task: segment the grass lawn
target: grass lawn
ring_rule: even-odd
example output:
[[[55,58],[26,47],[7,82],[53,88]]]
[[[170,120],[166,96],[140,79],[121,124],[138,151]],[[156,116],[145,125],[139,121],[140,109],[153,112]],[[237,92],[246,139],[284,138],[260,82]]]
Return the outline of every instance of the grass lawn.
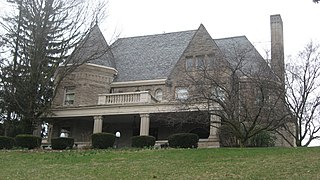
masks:
[[[19,150],[5,151],[0,151],[0,179],[89,179],[320,179],[320,148],[261,148],[233,149],[220,148],[218,149],[181,149],[147,150],[84,150],[58,151],[23,151]]]

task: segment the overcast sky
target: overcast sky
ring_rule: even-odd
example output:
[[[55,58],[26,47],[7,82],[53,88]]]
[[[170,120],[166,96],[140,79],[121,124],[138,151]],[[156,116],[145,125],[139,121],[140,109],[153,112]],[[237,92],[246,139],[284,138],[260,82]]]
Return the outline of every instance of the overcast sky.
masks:
[[[284,26],[285,55],[293,55],[303,48],[305,44],[311,40],[320,42],[320,25],[319,21],[320,15],[320,4],[313,3],[312,0],[219,0],[123,0],[109,0],[108,9],[108,16],[105,21],[101,24],[101,30],[105,33],[105,38],[109,40],[114,29],[121,33],[121,37],[127,37],[145,35],[157,34],[161,33],[197,29],[202,22],[212,37],[213,38],[221,38],[244,35],[258,48],[260,52],[264,49],[270,49],[270,15],[275,14],[281,14]]]

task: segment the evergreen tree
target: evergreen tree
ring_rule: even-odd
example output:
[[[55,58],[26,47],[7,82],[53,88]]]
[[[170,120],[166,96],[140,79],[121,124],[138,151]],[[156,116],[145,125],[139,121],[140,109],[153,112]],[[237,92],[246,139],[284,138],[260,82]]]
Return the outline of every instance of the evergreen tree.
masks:
[[[7,33],[2,39],[3,43],[11,52],[10,58],[2,58],[0,66],[1,70],[0,75],[1,81],[0,88],[2,118],[6,121],[14,120],[20,122],[20,129],[21,133],[32,133],[34,129],[42,123],[42,118],[49,113],[50,105],[54,96],[54,89],[67,73],[71,72],[74,68],[85,61],[77,62],[73,59],[71,62],[70,54],[80,43],[86,36],[103,11],[104,4],[97,3],[98,8],[94,8],[85,1],[77,0],[7,0],[17,9],[17,15],[10,17],[3,17],[2,27],[4,27]],[[60,80],[55,78],[55,74],[61,64],[69,65],[59,76]],[[90,13],[90,10],[100,10]]]

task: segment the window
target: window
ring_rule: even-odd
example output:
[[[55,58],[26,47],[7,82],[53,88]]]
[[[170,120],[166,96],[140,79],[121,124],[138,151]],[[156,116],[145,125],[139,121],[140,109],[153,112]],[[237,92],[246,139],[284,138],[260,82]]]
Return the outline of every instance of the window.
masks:
[[[210,69],[214,69],[215,65],[215,61],[214,54],[209,54],[207,60],[208,66]]]
[[[177,87],[176,90],[176,99],[181,100],[186,100],[188,97],[188,91],[186,87]]]
[[[66,87],[65,90],[65,96],[64,105],[72,105],[74,104],[75,96],[75,87],[73,86],[71,87]]]
[[[258,88],[256,88],[255,91],[256,91],[255,94],[256,94],[255,103],[257,105],[264,105],[270,101],[270,97],[268,91],[264,89]]]
[[[203,55],[199,56],[196,56],[196,68],[199,70],[203,70],[205,68],[205,64],[204,57]]]
[[[214,98],[216,98],[222,101],[226,100],[225,99],[225,94],[224,90],[220,87],[214,87],[212,90],[213,99]]]
[[[155,92],[155,97],[158,101],[162,101],[163,93],[161,89],[157,89]]]
[[[191,57],[186,57],[186,71],[192,71],[193,69],[193,58]]]

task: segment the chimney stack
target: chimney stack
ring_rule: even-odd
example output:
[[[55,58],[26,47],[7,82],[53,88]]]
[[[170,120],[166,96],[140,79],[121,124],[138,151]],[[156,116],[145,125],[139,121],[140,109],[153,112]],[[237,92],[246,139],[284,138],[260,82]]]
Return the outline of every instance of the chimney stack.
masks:
[[[284,66],[284,53],[283,34],[283,24],[280,14],[275,14],[277,15],[271,15],[270,17],[271,37],[271,68],[274,72],[279,78],[280,82],[284,84],[284,75],[285,71]]]

